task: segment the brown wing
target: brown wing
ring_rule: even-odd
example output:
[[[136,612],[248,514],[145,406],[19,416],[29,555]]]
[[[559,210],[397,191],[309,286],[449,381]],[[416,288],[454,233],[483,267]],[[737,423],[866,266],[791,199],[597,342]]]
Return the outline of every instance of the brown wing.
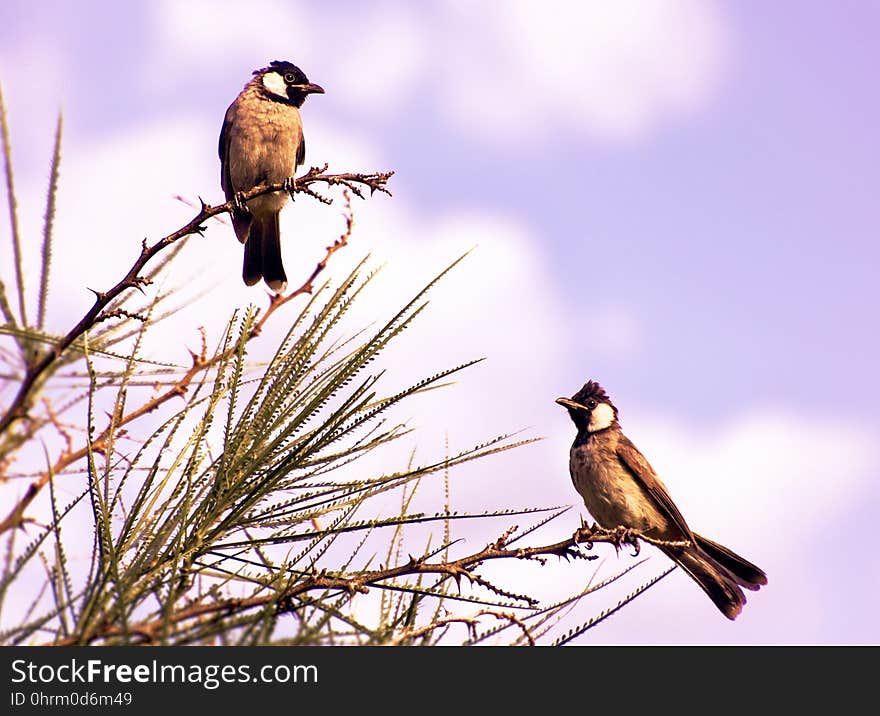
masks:
[[[232,200],[236,192],[231,177],[229,157],[231,126],[232,122],[229,116],[230,113],[228,109],[222,126],[218,144],[218,152],[221,163],[221,185],[227,201]],[[234,231],[239,241],[243,243],[248,239],[251,220],[251,214],[233,209],[231,216]]]
[[[296,154],[296,162],[295,166],[298,167],[304,163],[305,159],[305,146],[304,137],[302,131],[300,131],[299,141]]]
[[[221,163],[221,186],[223,190],[227,201],[232,199],[235,192],[231,180],[228,160],[229,154],[229,145],[230,139],[229,134],[229,130],[231,123],[227,111],[222,127],[218,144],[218,152]]]
[[[654,501],[661,512],[668,516],[688,540],[694,541],[694,537],[686,522],[647,460],[629,439],[621,435],[617,444],[616,453],[621,462]]]

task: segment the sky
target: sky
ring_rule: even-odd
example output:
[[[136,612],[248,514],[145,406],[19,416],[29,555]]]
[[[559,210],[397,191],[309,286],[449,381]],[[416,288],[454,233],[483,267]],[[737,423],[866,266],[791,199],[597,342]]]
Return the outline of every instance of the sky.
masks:
[[[585,511],[570,482],[566,463],[574,426],[553,399],[574,393],[589,377],[600,381],[618,406],[623,429],[652,463],[691,526],[765,568],[770,582],[731,624],[687,577],[678,571],[577,642],[584,644],[873,644],[880,642],[880,617],[874,608],[880,573],[873,527],[880,501],[878,280],[880,212],[880,100],[875,79],[880,6],[867,2],[652,0],[625,2],[458,2],[48,2],[5,1],[0,9],[0,84],[9,114],[24,236],[39,237],[52,133],[59,108],[65,115],[51,326],[60,332],[91,303],[87,287],[110,286],[131,263],[143,238],[168,234],[193,214],[175,195],[221,202],[216,142],[225,109],[255,69],[274,59],[292,60],[327,91],[303,106],[308,163],[342,171],[394,169],[393,195],[357,203],[353,244],[327,269],[342,272],[367,252],[386,266],[376,295],[362,308],[367,319],[394,308],[464,250],[477,248],[435,293],[426,317],[398,347],[391,367],[401,382],[470,358],[487,357],[444,393],[420,398],[409,408],[422,447],[469,444],[511,430],[546,439],[466,470],[451,494],[455,508],[484,510],[502,506],[571,505],[575,508],[542,533],[554,541],[569,535]],[[217,224],[187,248],[174,270],[181,283],[212,288],[180,325],[169,353],[198,345],[197,325],[206,325],[216,338],[233,308],[266,301],[263,289],[240,284],[241,249],[228,226]],[[285,261],[291,276],[306,272],[341,227],[339,211],[302,199],[281,214]],[[563,563],[529,576],[563,592],[591,576],[584,565]],[[9,228],[0,224],[0,276],[10,280]],[[667,565],[656,553],[639,572],[642,581]],[[630,563],[612,551],[601,567],[612,571]]]

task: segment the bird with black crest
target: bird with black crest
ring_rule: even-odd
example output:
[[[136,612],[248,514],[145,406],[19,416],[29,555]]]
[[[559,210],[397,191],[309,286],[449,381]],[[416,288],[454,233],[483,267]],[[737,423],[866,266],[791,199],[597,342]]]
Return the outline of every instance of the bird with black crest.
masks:
[[[570,450],[569,463],[571,479],[590,514],[600,527],[610,529],[621,527],[638,531],[650,538],[683,546],[664,545],[659,548],[699,585],[727,618],[733,620],[740,614],[747,600],[742,589],[754,591],[767,584],[767,577],[762,570],[729,549],[692,531],[648,461],[622,431],[618,418],[618,410],[604,389],[597,382],[589,381],[570,398],[560,397],[555,402],[566,408],[577,429],[577,434]]]

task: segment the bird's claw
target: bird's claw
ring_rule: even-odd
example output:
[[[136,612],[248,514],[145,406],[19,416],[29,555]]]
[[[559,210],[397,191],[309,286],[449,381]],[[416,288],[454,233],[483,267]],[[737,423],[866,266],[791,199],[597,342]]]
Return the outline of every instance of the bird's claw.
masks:
[[[233,200],[234,206],[238,211],[243,213],[247,213],[247,208],[246,206],[243,192],[239,191],[234,193]]]
[[[284,188],[290,197],[291,201],[295,201],[295,194],[297,190],[296,179],[294,176],[292,176],[285,179],[283,183]]]
[[[633,546],[634,550],[633,556],[637,556],[640,552],[641,548],[638,539],[641,534],[639,530],[623,526],[619,526],[612,530],[613,542],[615,549],[618,554],[623,544],[629,544]]]

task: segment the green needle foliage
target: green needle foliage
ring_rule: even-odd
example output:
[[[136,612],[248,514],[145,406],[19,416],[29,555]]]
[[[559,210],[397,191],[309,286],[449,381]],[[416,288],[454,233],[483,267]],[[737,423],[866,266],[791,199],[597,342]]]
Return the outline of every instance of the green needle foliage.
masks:
[[[41,615],[5,632],[9,643],[26,642],[41,634],[46,641],[62,643],[203,643],[222,638],[224,642],[267,643],[277,632],[279,613],[308,610],[322,618],[284,637],[312,643],[332,638],[381,643],[392,625],[368,628],[343,611],[356,590],[355,558],[370,533],[414,523],[454,521],[470,515],[410,513],[411,485],[426,476],[442,477],[454,466],[522,444],[505,436],[424,465],[409,465],[392,472],[366,472],[356,479],[333,479],[335,473],[408,433],[406,427],[388,417],[400,402],[436,386],[471,363],[453,367],[386,395],[379,390],[381,373],[369,373],[370,363],[425,309],[425,294],[446,270],[381,327],[357,342],[333,339],[334,328],[376,274],[364,272],[363,261],[335,290],[325,283],[308,302],[259,376],[250,381],[245,349],[256,320],[255,310],[232,316],[212,369],[189,395],[186,404],[156,429],[132,457],[119,461],[112,439],[97,453],[91,443],[87,455],[87,489],[69,505],[56,505],[53,478],[51,524],[26,548],[0,584],[3,594],[31,559],[48,551],[56,557],[46,565],[52,605]],[[87,507],[94,532],[94,557],[86,574],[73,575],[62,539],[78,506]],[[402,511],[382,514],[389,501],[375,499],[392,490],[407,494]],[[91,378],[89,413],[94,413],[98,376],[86,341],[84,351]],[[346,538],[345,564],[334,563],[329,552],[339,538]],[[123,394],[138,365],[132,357],[125,368],[117,397]],[[99,429],[91,417],[88,435],[96,435]],[[195,618],[203,607],[211,619]],[[443,597],[443,589],[425,592]]]

